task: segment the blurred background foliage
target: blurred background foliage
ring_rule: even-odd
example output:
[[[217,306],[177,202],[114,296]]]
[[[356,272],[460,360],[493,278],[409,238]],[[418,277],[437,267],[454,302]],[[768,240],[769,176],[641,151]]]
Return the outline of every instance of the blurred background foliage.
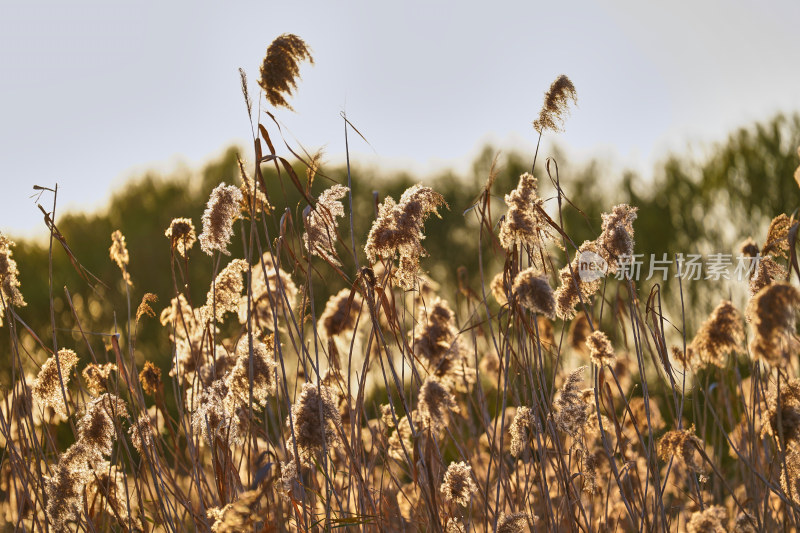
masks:
[[[680,251],[688,253],[737,253],[736,244],[750,235],[761,245],[770,219],[781,213],[793,214],[800,196],[793,174],[798,165],[797,148],[800,144],[800,115],[778,115],[768,121],[741,128],[700,156],[669,155],[655,170],[651,178],[608,170],[602,161],[570,161],[557,151],[549,156],[558,163],[560,186],[574,207],[564,202],[564,226],[576,244],[596,237],[600,230],[600,214],[623,201],[640,208],[635,226],[637,253],[658,255]],[[80,336],[72,331],[77,325],[65,295],[68,290],[84,330],[101,333],[125,330],[129,306],[120,272],[108,255],[111,233],[118,228],[127,237],[132,281],[130,305],[133,314],[145,292],[157,294],[159,300],[153,307],[157,315],[175,294],[169,241],[162,235],[174,217],[191,217],[199,234],[202,230],[201,216],[210,193],[220,182],[241,184],[236,154],[248,159],[248,150],[233,147],[198,171],[163,175],[147,173],[115,193],[106,209],[95,213],[56,213],[56,223],[78,261],[100,281],[90,284],[80,276],[59,244],[53,243],[53,303],[59,346],[86,350]],[[444,196],[450,208],[441,210],[441,221],[431,217],[426,224],[424,245],[431,255],[422,261],[423,268],[441,285],[445,298],[457,298],[459,273],[477,294],[482,294],[478,262],[479,226],[474,212],[464,213],[475,201],[486,181],[498,150],[488,145],[474,162],[470,175],[461,176],[448,172],[430,178],[357,167],[352,172],[354,205],[353,220],[357,250],[363,265],[363,246],[375,215],[375,203],[390,195],[396,199],[411,185],[422,180]],[[15,257],[19,265],[21,289],[29,306],[17,310],[21,318],[50,346],[48,241],[16,239]],[[271,164],[263,164],[263,170],[275,212],[264,221],[273,240],[282,217],[292,220],[294,252],[299,256],[302,213],[306,202],[284,174],[279,178]],[[495,225],[505,210],[502,197],[516,186],[519,176],[530,168],[533,154],[499,152],[496,168],[499,172],[492,186],[492,215]],[[136,346],[137,364],[149,359],[168,372],[172,352],[167,333],[155,318],[143,318],[138,327]],[[188,284],[195,305],[202,305],[212,277],[213,261],[196,246],[190,252]],[[345,286],[345,280],[327,277],[328,267],[315,257],[315,267],[325,276],[314,276],[315,305],[319,314],[327,297]],[[546,160],[540,152],[536,172],[549,213],[558,221],[555,187],[546,173]],[[323,165],[311,188],[315,196],[335,182],[347,184],[347,168]],[[502,267],[502,254],[493,253],[483,237],[485,286]],[[702,283],[683,287],[689,309],[702,299]],[[242,257],[241,226],[237,226],[231,257]],[[340,222],[341,246],[350,246],[348,222]],[[44,360],[31,341],[24,347],[37,364]],[[102,351],[107,337],[90,337],[95,349]],[[298,163],[294,168],[302,181],[306,175],[305,167]],[[344,271],[351,275],[356,269],[345,260]],[[53,199],[43,195],[40,200],[45,209]],[[716,302],[696,311],[703,317]],[[0,353],[10,357],[6,342]],[[10,376],[2,376],[3,386],[8,386]],[[565,264],[562,255],[556,266]],[[680,299],[673,293],[672,304]]]

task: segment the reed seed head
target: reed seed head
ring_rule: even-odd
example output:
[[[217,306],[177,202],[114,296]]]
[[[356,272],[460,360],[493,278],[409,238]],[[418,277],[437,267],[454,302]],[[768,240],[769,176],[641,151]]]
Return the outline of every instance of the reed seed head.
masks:
[[[701,511],[694,512],[686,526],[687,533],[725,533],[728,531],[727,524],[728,515],[724,507],[718,505],[714,505],[708,507]]]
[[[34,397],[43,407],[50,407],[63,417],[67,417],[66,406],[64,398],[70,378],[71,373],[77,364],[78,358],[74,351],[67,349],[61,349],[56,355],[52,356],[43,364],[32,389]],[[60,370],[61,380],[59,378],[59,366]]]
[[[313,209],[310,210],[304,220],[306,231],[303,235],[303,241],[306,249],[309,253],[319,256],[337,266],[342,265],[336,256],[335,244],[338,233],[338,218],[345,215],[343,203],[339,201],[347,195],[350,188],[337,184],[322,193]]]
[[[264,91],[266,97],[270,104],[276,107],[284,107],[293,110],[285,98],[292,94],[296,88],[299,75],[299,63],[307,60],[310,64],[314,63],[310,49],[304,41],[296,35],[287,33],[276,38],[269,46],[261,67],[259,84]]]
[[[520,272],[515,278],[512,289],[520,304],[532,312],[541,314],[553,320],[556,314],[556,304],[552,290],[545,274],[538,271],[536,268],[532,267]]]
[[[161,380],[162,374],[161,369],[156,366],[150,361],[146,361],[142,370],[139,374],[139,380],[143,390],[146,394],[155,395],[161,386]]]
[[[754,329],[754,337],[750,344],[750,351],[754,358],[763,360],[773,366],[782,364],[796,343],[793,338],[795,330],[795,323],[797,310],[800,305],[800,291],[792,285],[787,283],[773,283],[763,288],[753,297],[748,305],[747,315]]]
[[[456,462],[449,465],[440,489],[446,501],[466,507],[469,505],[472,493],[477,492],[477,487],[472,478],[472,471],[470,466],[465,462]]]
[[[213,190],[207,203],[207,207],[202,217],[203,231],[199,238],[201,249],[210,256],[216,250],[226,255],[231,255],[227,248],[233,235],[233,223],[239,212],[242,199],[242,193],[235,185],[228,186],[223,182]]]
[[[592,363],[600,367],[607,365],[613,365],[616,358],[612,344],[604,332],[597,330],[590,334],[586,341],[586,343]]]
[[[352,293],[352,301],[351,299],[351,289],[343,289],[329,299],[324,310],[319,319],[320,329],[328,339],[354,330],[361,309],[362,299],[358,293]]]
[[[5,305],[13,305],[19,307],[24,307],[26,303],[19,289],[20,283],[18,280],[19,273],[16,261],[12,258],[13,252],[12,248],[16,244],[6,236],[0,233],[0,292]],[[2,326],[5,309],[4,305],[0,303],[0,326]]]
[[[740,312],[733,306],[732,302],[725,300],[716,307],[710,316],[701,326],[691,344],[693,355],[698,358],[701,366],[712,365],[720,367],[725,367],[729,355],[740,348],[744,340],[743,318]]]
[[[563,131],[564,122],[568,113],[568,108],[570,101],[574,104],[577,103],[577,93],[573,84],[566,75],[560,75],[551,85],[549,89],[545,94],[544,103],[538,117],[533,123],[534,129],[541,134],[547,130],[555,132]]]
[[[120,269],[127,284],[132,285],[130,275],[127,270],[127,267],[129,263],[129,255],[126,244],[126,240],[123,234],[118,230],[116,230],[111,234],[112,244],[109,250],[110,258],[115,262]]]
[[[399,255],[398,268],[394,274],[398,284],[404,289],[409,290],[413,289],[420,270],[419,259],[427,254],[421,243],[424,238],[423,229],[424,220],[431,214],[438,216],[438,208],[447,204],[442,196],[428,187],[418,184],[406,189],[397,204],[391,197],[387,197],[379,207],[378,217],[372,225],[365,248],[365,252],[371,264],[375,264],[380,257],[392,259]]]
[[[195,228],[190,218],[175,218],[165,232],[165,236],[170,240],[170,244],[173,249],[177,251],[180,256],[185,258],[187,253],[193,246],[197,239],[195,232]]]
[[[287,428],[293,427],[300,459],[305,464],[311,465],[320,453],[325,449],[330,450],[340,444],[338,429],[342,423],[335,392],[327,386],[310,383],[305,383],[301,392],[292,407],[292,422],[287,417]]]

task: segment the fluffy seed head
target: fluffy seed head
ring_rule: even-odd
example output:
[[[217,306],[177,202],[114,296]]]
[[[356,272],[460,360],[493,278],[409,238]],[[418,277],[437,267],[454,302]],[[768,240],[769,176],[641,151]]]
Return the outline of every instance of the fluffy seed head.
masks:
[[[145,455],[147,454],[146,450],[152,448],[154,444],[153,437],[154,437],[150,415],[146,412],[142,412],[135,424],[132,425],[129,430],[132,443],[134,447],[140,454]]]
[[[226,255],[231,255],[227,248],[233,233],[233,222],[239,212],[242,195],[241,191],[235,186],[228,186],[223,182],[213,190],[207,203],[207,207],[202,217],[203,231],[199,238],[202,250],[208,255],[212,255],[213,251],[217,250]]]
[[[597,330],[588,336],[586,343],[592,363],[600,367],[613,364],[615,360],[615,353],[610,341],[604,332]]]
[[[794,344],[793,339],[797,309],[800,304],[800,291],[792,285],[787,283],[774,283],[763,288],[753,297],[748,305],[747,315],[754,329],[754,337],[750,344],[751,353],[757,359],[761,359],[772,365],[781,365]]]
[[[569,102],[577,103],[577,93],[573,84],[566,75],[560,75],[551,85],[549,89],[545,94],[544,103],[538,117],[533,123],[534,128],[537,132],[542,133],[547,130],[556,132],[563,131],[563,126],[568,110]]]
[[[25,306],[26,304],[18,288],[20,284],[17,278],[19,274],[16,261],[12,257],[13,254],[12,247],[16,244],[0,232],[0,292],[5,305],[10,304],[19,307]],[[0,327],[3,323],[2,321],[5,311],[4,306],[0,303]]]
[[[767,405],[766,420],[761,429],[761,434],[777,438],[782,438],[784,442],[793,447],[800,441],[800,378],[791,378],[787,381],[781,383],[780,392],[774,388],[767,394],[766,401]]]
[[[754,295],[767,286],[777,281],[785,280],[787,276],[787,271],[785,267],[779,263],[771,256],[758,256],[755,261],[754,271],[750,280],[749,288],[751,295]]]
[[[456,518],[448,518],[445,528],[445,533],[466,533],[466,528],[460,520]]]
[[[283,107],[292,110],[291,105],[287,102],[286,97],[290,96],[296,88],[299,75],[299,63],[306,60],[310,63],[314,63],[310,49],[304,41],[296,35],[287,33],[276,38],[269,46],[261,67],[259,84],[264,91],[266,97],[270,104],[276,107]]]
[[[517,187],[504,197],[508,210],[500,227],[499,238],[501,245],[509,252],[516,244],[530,246],[533,250],[534,260],[539,260],[538,256],[542,253],[546,241],[554,241],[552,230],[543,214],[543,200],[538,195],[538,179],[530,173],[524,173],[520,177]]]
[[[43,407],[51,407],[63,417],[67,416],[64,396],[70,379],[70,375],[78,360],[76,353],[69,349],[60,349],[57,355],[52,356],[43,364],[32,389],[34,397]],[[61,380],[59,380],[59,366],[61,371]],[[61,387],[63,381],[64,393]]]
[[[730,301],[725,300],[716,307],[710,316],[701,326],[691,344],[693,355],[698,358],[701,366],[712,365],[719,367],[724,367],[728,356],[740,347],[744,339],[743,318],[741,314]]]
[[[446,301],[437,296],[430,305],[420,310],[419,322],[425,324],[418,328],[418,332],[413,341],[412,347],[415,356],[421,360],[429,374],[449,387],[463,385],[475,381],[474,370],[467,366],[465,352],[461,342],[459,332],[455,325],[454,316]]]
[[[530,443],[533,432],[536,428],[534,416],[530,408],[523,406],[517,408],[513,421],[509,427],[509,431],[511,438],[510,452],[513,457],[520,457],[524,452]]]
[[[310,210],[304,220],[306,231],[303,235],[303,241],[306,249],[309,253],[319,256],[336,265],[341,265],[340,261],[336,258],[335,243],[338,232],[338,225],[337,218],[345,215],[343,204],[340,200],[345,197],[350,188],[337,184],[322,193],[313,209]]]
[[[555,400],[553,405],[556,407],[555,421],[557,426],[563,431],[573,437],[577,437],[580,431],[585,425],[588,419],[588,405],[584,400],[582,392],[578,387],[582,380],[582,374],[586,367],[584,366],[578,368],[569,375],[562,386],[559,397]]]
[[[502,512],[497,524],[497,533],[521,533],[526,530],[528,523],[528,514],[522,512],[507,515]]]
[[[274,336],[268,336],[267,343],[261,342],[254,342],[253,351],[251,360],[248,343],[244,340],[240,342],[236,353],[237,357],[235,365],[225,378],[228,389],[228,395],[225,401],[235,408],[248,406],[251,387],[254,403],[262,407],[266,406],[268,398],[276,394],[276,382],[275,373],[276,363],[273,358],[274,348]]]
[[[82,372],[87,388],[93,396],[98,396],[107,390],[107,381],[110,375],[110,371],[117,371],[117,366],[112,363],[108,363],[100,365],[92,363],[87,365]]]
[[[160,368],[156,367],[152,362],[146,361],[142,370],[139,374],[139,380],[143,389],[146,394],[155,395],[159,389],[161,384],[161,377],[162,373]]]
[[[238,436],[235,430],[234,419],[235,414],[228,410],[225,400],[228,390],[223,379],[218,379],[209,386],[203,389],[199,397],[194,403],[194,411],[192,415],[192,425],[195,432],[203,434],[209,444],[219,439],[223,442],[237,441]]]
[[[79,438],[89,446],[97,450],[102,454],[107,456],[111,454],[116,435],[114,417],[127,417],[127,410],[123,401],[119,397],[106,393],[93,399],[89,403],[85,414],[78,424]]]
[[[171,247],[177,251],[181,257],[186,257],[186,253],[192,248],[197,239],[195,232],[195,228],[190,218],[175,218],[165,232],[165,236],[170,240]]]
[[[513,284],[513,291],[521,305],[533,312],[541,314],[551,319],[555,319],[555,313],[556,303],[546,275],[532,267],[520,272],[516,277]]]
[[[282,491],[281,496],[284,501],[290,501],[294,495],[300,492],[298,471],[297,467],[297,463],[294,458],[290,455],[287,461],[280,463],[280,472],[281,470],[280,480]]]
[[[787,258],[787,253],[789,250],[789,242],[788,235],[791,228],[798,223],[785,214],[780,214],[771,221],[768,231],[766,241],[761,251],[762,256],[771,255],[777,257]]]
[[[93,475],[86,487],[86,501],[90,504],[89,513],[94,514],[104,510],[109,515],[114,517],[118,525],[125,527],[128,517],[128,501],[124,484],[124,476],[116,465],[112,466],[108,461],[104,460],[93,465]]]
[[[633,238],[634,234],[633,223],[637,217],[638,208],[632,207],[627,204],[619,204],[613,208],[611,213],[605,213],[601,214],[602,222],[602,231],[598,241],[601,256],[607,261],[610,272],[616,272],[618,265],[618,258],[632,255],[634,250],[634,243]]]
[[[669,431],[662,436],[658,443],[658,454],[661,459],[668,462],[672,457],[678,458],[692,471],[702,474],[706,471],[702,458],[698,451],[698,447],[702,447],[702,442],[694,433],[694,428],[687,429],[673,430]]]
[[[428,187],[417,184],[406,190],[400,198],[399,203],[395,203],[391,197],[387,197],[379,207],[378,217],[372,225],[365,248],[365,252],[371,264],[376,263],[379,257],[393,259],[399,255],[399,265],[394,275],[399,285],[406,290],[412,290],[420,270],[419,259],[427,254],[421,243],[424,238],[423,225],[426,218],[432,213],[438,216],[438,208],[447,205],[443,197]]]
[[[742,255],[747,257],[754,258],[760,255],[760,250],[756,242],[750,237],[747,237],[739,246],[739,250]]]
[[[102,455],[86,443],[78,440],[61,455],[58,463],[51,469],[51,474],[45,481],[45,491],[48,497],[46,510],[52,529],[59,533],[68,533],[73,527],[73,523],[78,521],[84,506],[84,487],[94,477],[91,465],[101,463]]]
[[[353,293],[353,297],[351,301],[351,289],[343,289],[329,299],[323,312],[320,316],[319,323],[319,329],[329,338],[351,331],[355,328],[357,319],[360,311],[362,300],[358,293]]]
[[[257,505],[261,495],[261,491],[257,489],[247,491],[242,494],[237,501],[228,504],[221,508],[209,508],[207,512],[209,517],[214,520],[211,529],[211,533],[237,533],[243,531],[252,530],[254,523],[259,520],[259,515],[257,512]]]
[[[425,381],[422,386],[419,394],[419,407],[418,409],[422,423],[429,426],[436,431],[444,428],[448,425],[450,417],[450,412],[458,412],[458,406],[453,395],[439,382],[429,377]]]
[[[293,426],[300,460],[305,464],[311,465],[319,453],[325,449],[329,450],[339,445],[339,436],[337,428],[341,426],[341,415],[337,406],[336,396],[333,390],[325,386],[311,383],[305,383],[300,394],[292,407],[292,420],[287,419],[287,428]]]
[[[210,319],[213,315],[217,320],[222,320],[226,312],[237,312],[238,310],[244,288],[243,275],[248,269],[248,262],[242,259],[235,259],[228,264],[217,276],[214,283],[207,294],[207,297],[204,314]]]
[[[748,513],[739,513],[734,522],[732,533],[758,533],[756,527],[757,523],[756,519]],[[795,173],[800,175],[800,172]]]
[[[728,531],[727,526],[727,512],[723,506],[714,505],[708,507],[701,511],[694,512],[686,526],[687,533],[725,533]]]
[[[127,269],[129,262],[129,256],[124,235],[118,230],[116,230],[111,234],[112,244],[109,250],[110,257],[117,265],[120,269],[127,284],[132,285],[131,279]]]
[[[276,317],[280,318],[285,313],[294,305],[298,293],[298,289],[288,273],[274,264],[272,255],[268,252],[263,254],[261,261],[252,266],[250,312],[253,326],[257,331],[274,330]],[[248,297],[245,293],[239,301],[238,312],[238,317],[241,324],[248,324]]]
[[[567,321],[575,316],[575,307],[582,302],[589,304],[589,298],[597,292],[602,284],[602,278],[584,280],[580,275],[580,258],[586,253],[595,253],[602,257],[601,250],[596,241],[585,241],[580,247],[573,261],[563,267],[559,271],[560,285],[554,292],[554,297],[556,301],[556,316]]]
[[[472,471],[470,466],[465,462],[456,462],[449,465],[444,477],[440,490],[448,502],[458,504],[465,507],[469,505],[472,493],[477,492],[477,487],[472,479]]]
[[[784,492],[795,504],[800,503],[800,450],[795,444],[788,447],[785,459],[786,463],[786,468],[781,468],[780,480],[781,486]],[[787,472],[789,481],[787,482]]]
[[[495,299],[501,306],[506,305],[507,301],[507,295],[509,291],[508,283],[505,280],[504,272],[499,272],[492,280],[490,283],[490,290]]]

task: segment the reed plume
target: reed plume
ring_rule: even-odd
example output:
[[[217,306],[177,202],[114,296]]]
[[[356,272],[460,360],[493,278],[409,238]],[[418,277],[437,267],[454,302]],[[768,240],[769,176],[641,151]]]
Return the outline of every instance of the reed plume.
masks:
[[[205,306],[200,314],[210,320],[212,316],[218,320],[222,320],[226,312],[238,312],[244,288],[243,275],[248,269],[247,261],[240,259],[234,259],[219,273],[207,294]]]
[[[472,478],[472,472],[471,467],[464,461],[460,462],[450,463],[444,477],[440,490],[444,496],[446,501],[466,507],[470,504],[471,495],[478,489]]]
[[[22,307],[26,305],[23,296],[19,290],[20,284],[18,279],[19,273],[16,261],[12,258],[13,252],[12,248],[16,244],[1,232],[0,234],[0,295],[3,299],[0,303],[0,326],[2,326],[6,306],[11,305]]]
[[[512,456],[519,457],[523,454],[530,444],[533,433],[537,428],[535,418],[531,409],[525,406],[521,406],[517,408],[513,421],[509,427],[509,431],[511,438],[510,452]]]
[[[547,277],[544,273],[539,272],[534,266],[520,272],[516,277],[513,284],[512,290],[521,305],[532,312],[541,314],[551,319],[555,319],[556,313],[556,303],[553,295],[553,291],[549,284]]]
[[[264,91],[268,102],[275,107],[283,107],[293,110],[286,99],[296,89],[299,76],[299,63],[306,60],[313,65],[314,61],[310,49],[304,41],[296,35],[286,33],[276,38],[269,46],[261,67],[259,84]]]
[[[406,189],[397,204],[391,197],[387,197],[379,207],[378,217],[373,224],[368,236],[365,252],[371,264],[375,264],[380,257],[392,260],[399,255],[399,264],[394,276],[400,286],[407,290],[413,289],[420,270],[419,259],[427,254],[421,243],[424,238],[423,225],[426,218],[431,214],[438,216],[438,208],[447,205],[443,197],[428,187],[418,184]]]
[[[750,350],[754,358],[763,360],[771,365],[780,365],[784,362],[792,347],[796,347],[797,342],[794,338],[796,313],[800,302],[800,291],[795,287],[787,283],[774,283],[763,288],[753,297],[748,305],[747,315],[754,329],[754,336],[750,344]]]
[[[539,256],[545,252],[544,247],[547,242],[555,242],[553,230],[549,225],[543,211],[543,200],[538,195],[538,179],[529,173],[524,173],[520,177],[517,187],[504,197],[508,210],[500,227],[499,238],[501,244],[507,251],[511,251],[515,245],[532,247],[534,261],[540,261]]]
[[[77,364],[78,358],[75,352],[70,349],[61,349],[58,353],[50,357],[42,366],[32,389],[34,399],[44,407],[51,407],[57,413],[63,417],[67,416],[65,396],[70,379],[71,373]],[[59,379],[59,366],[60,374],[61,379]]]
[[[274,330],[276,320],[289,310],[295,303],[298,292],[296,285],[289,274],[281,268],[273,264],[273,256],[267,251],[257,263],[252,266],[252,276],[250,286],[251,291],[250,306],[248,311],[248,298],[246,294],[241,296],[238,307],[238,317],[241,324],[248,324],[248,316],[252,318],[254,330],[257,332]]]
[[[349,289],[343,289],[329,299],[324,310],[319,319],[319,329],[329,338],[352,331],[356,326],[362,303],[362,299],[358,293],[354,293]]]
[[[127,269],[129,262],[129,253],[127,249],[125,236],[118,230],[116,230],[111,234],[112,244],[109,250],[110,258],[115,262],[120,269],[127,284],[132,285],[131,279]]]
[[[424,425],[431,427],[435,432],[446,428],[450,420],[451,413],[458,412],[458,406],[453,395],[439,382],[429,377],[425,381],[420,389],[418,411],[421,420]]]
[[[598,330],[588,336],[586,343],[592,363],[600,367],[607,365],[613,365],[615,358],[613,346],[605,333]]]
[[[239,212],[242,199],[242,192],[234,185],[228,186],[223,182],[213,190],[208,200],[207,207],[202,216],[203,231],[199,238],[201,248],[206,254],[210,255],[216,250],[226,255],[231,255],[227,248],[233,235],[233,222]]]
[[[528,523],[528,515],[523,512],[509,514],[501,513],[497,523],[497,533],[521,533],[526,530]]]
[[[107,384],[111,371],[117,371],[117,365],[112,363],[100,364],[91,363],[86,366],[82,372],[87,388],[93,396],[98,396],[107,391]]]
[[[190,218],[174,218],[165,232],[165,236],[170,240],[170,244],[173,249],[177,251],[180,256],[185,258],[187,253],[193,246],[197,239],[195,232],[195,228]]]
[[[687,468],[694,472],[701,474],[705,473],[706,469],[702,459],[699,454],[698,449],[703,446],[702,442],[694,433],[694,428],[687,429],[670,430],[662,436],[658,442],[658,456],[665,461],[669,461],[674,457],[680,459]]]
[[[692,342],[690,347],[694,356],[698,359],[701,366],[712,365],[719,367],[724,367],[728,356],[741,347],[744,340],[743,317],[730,301],[726,300],[718,305],[706,321],[701,326]]]
[[[563,126],[568,110],[569,102],[577,103],[577,93],[573,84],[568,77],[564,75],[560,75],[551,85],[549,89],[545,94],[544,102],[538,117],[533,123],[534,129],[541,134],[547,130],[556,132],[563,131]]]
[[[341,416],[337,406],[336,393],[328,387],[311,383],[305,383],[301,392],[292,407],[292,422],[287,418],[286,424],[288,429],[293,427],[300,461],[311,466],[323,449],[331,450],[339,444],[340,440],[337,428],[342,424]]]
[[[303,240],[306,250],[310,253],[318,256],[336,265],[342,265],[337,258],[334,245],[338,232],[337,218],[345,215],[343,204],[340,200],[345,197],[350,188],[337,184],[322,193],[313,209],[311,209],[305,217],[305,225],[306,231],[303,235]]]
[[[582,380],[582,374],[586,367],[579,367],[568,375],[561,388],[559,397],[553,402],[556,412],[554,417],[557,427],[574,438],[578,437],[579,433],[584,427],[588,421],[589,411],[588,406],[581,391],[578,387]]]
[[[727,524],[728,514],[724,507],[718,505],[710,506],[703,510],[694,512],[686,526],[687,533],[725,533],[728,531]]]
[[[139,380],[143,389],[146,394],[155,395],[161,386],[161,378],[162,374],[161,369],[157,367],[150,361],[146,361],[142,370],[139,374]]]

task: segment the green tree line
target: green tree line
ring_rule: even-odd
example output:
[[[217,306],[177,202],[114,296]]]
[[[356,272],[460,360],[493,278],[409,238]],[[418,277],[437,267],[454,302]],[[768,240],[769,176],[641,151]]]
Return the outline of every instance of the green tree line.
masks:
[[[635,250],[646,255],[707,247],[707,251],[733,253],[737,242],[748,236],[763,240],[769,219],[780,213],[792,214],[797,209],[800,192],[793,176],[799,162],[796,150],[800,143],[800,114],[782,115],[732,132],[726,140],[710,147],[703,159],[674,154],[668,156],[648,179],[631,172],[610,174],[599,161],[567,161],[556,152],[548,168],[543,159],[536,169],[542,198],[554,198],[556,178],[570,202],[563,205],[564,226],[577,244],[598,234],[601,214],[617,203],[629,203],[640,208],[634,231],[643,238]],[[198,171],[161,175],[150,171],[114,193],[107,207],[99,212],[57,214],[55,222],[81,268],[77,268],[56,240],[52,246],[53,278],[49,274],[50,247],[48,241],[19,239],[14,253],[20,269],[21,288],[28,305],[17,312],[46,345],[51,343],[50,282],[59,345],[79,344],[80,337],[67,294],[85,329],[95,333],[124,332],[130,304],[133,314],[144,293],[154,293],[160,301],[152,306],[157,314],[175,294],[169,240],[163,236],[173,217],[190,217],[200,233],[201,216],[211,190],[221,182],[241,184],[237,155],[247,159],[247,150],[231,146],[223,155]],[[450,208],[441,210],[441,220],[431,219],[426,225],[424,245],[430,253],[422,265],[449,295],[464,287],[481,294],[478,220],[468,209],[486,184],[493,167],[495,175],[491,188],[494,221],[504,213],[503,195],[515,187],[520,174],[530,169],[532,154],[501,152],[487,146],[474,162],[468,175],[445,172],[431,178],[355,167],[352,171],[353,223],[356,245],[363,260],[363,245],[375,214],[376,202],[390,195],[396,199],[409,186],[422,180],[444,196]],[[269,164],[262,165],[274,216],[264,220],[273,238],[280,233],[281,220],[302,234],[302,212],[307,204],[297,187]],[[166,371],[170,365],[171,349],[167,334],[155,318],[142,318],[137,331],[136,356],[154,361]],[[203,303],[213,271],[212,259],[195,247],[191,252],[188,282],[195,302]],[[119,228],[125,236],[130,254],[129,270],[133,283],[128,300],[119,269],[109,258],[110,234]],[[347,184],[347,168],[322,166],[310,189],[315,196],[334,183]],[[484,253],[485,286],[502,266],[492,254]],[[321,284],[314,297],[319,310],[327,297],[344,287]],[[341,245],[350,245],[348,222],[340,223]],[[231,248],[233,257],[241,257],[242,245],[239,231]],[[699,290],[686,290],[690,304],[703,297]],[[302,181],[307,169],[299,162],[294,169]],[[91,342],[102,350],[105,337],[99,336]],[[555,202],[547,201],[548,210],[557,216]],[[355,266],[345,264],[343,270],[352,274]],[[32,360],[41,360],[29,344]],[[49,197],[42,195],[41,202],[46,206]]]

